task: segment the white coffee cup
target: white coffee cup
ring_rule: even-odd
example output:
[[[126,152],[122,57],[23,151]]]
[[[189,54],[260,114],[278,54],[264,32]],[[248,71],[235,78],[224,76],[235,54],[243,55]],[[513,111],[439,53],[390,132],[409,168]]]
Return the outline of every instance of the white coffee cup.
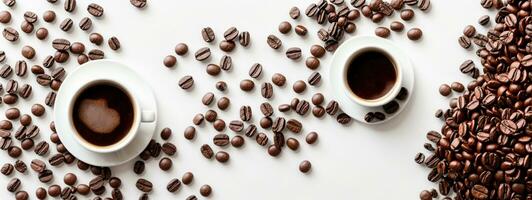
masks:
[[[346,58],[342,68],[343,76],[342,84],[343,90],[348,97],[353,101],[360,105],[370,107],[375,107],[384,105],[388,103],[394,99],[398,94],[401,89],[402,78],[403,78],[401,65],[396,61],[394,52],[385,49],[381,47],[377,42],[373,44],[368,44],[361,46],[356,47],[358,48],[352,49],[352,54]],[[353,92],[348,83],[348,78],[347,74],[352,60],[361,54],[370,51],[377,51],[383,54],[392,62],[395,69],[396,75],[396,79],[393,86],[387,93],[380,97],[375,99],[365,99],[358,96]]]
[[[130,143],[136,135],[138,131],[139,126],[143,123],[152,123],[155,119],[155,112],[148,110],[143,110],[140,106],[136,98],[131,91],[135,89],[130,87],[128,84],[123,83],[119,80],[114,80],[111,78],[97,78],[87,82],[77,89],[77,91],[69,102],[67,106],[69,111],[69,121],[68,121],[71,133],[73,133],[77,141],[85,148],[92,151],[100,153],[108,153],[116,151],[121,149]],[[74,105],[76,101],[80,94],[88,88],[97,85],[108,85],[113,86],[123,91],[129,98],[133,106],[133,111],[132,111],[134,115],[133,122],[128,132],[123,138],[116,142],[110,145],[105,146],[101,146],[93,144],[88,141],[82,137],[75,127],[73,116]]]

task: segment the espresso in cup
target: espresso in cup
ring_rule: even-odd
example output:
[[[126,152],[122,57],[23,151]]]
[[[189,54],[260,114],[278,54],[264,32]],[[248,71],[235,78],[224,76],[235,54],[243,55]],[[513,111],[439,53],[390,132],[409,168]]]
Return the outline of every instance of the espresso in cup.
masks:
[[[79,136],[89,143],[96,146],[109,146],[118,143],[128,135],[133,126],[135,118],[135,110],[131,96],[123,89],[118,85],[108,82],[100,82],[89,86],[81,90],[75,100],[72,111],[72,123]]]
[[[361,99],[366,100],[376,100],[385,96],[391,92],[398,80],[398,76],[397,69],[394,62],[386,52],[378,49],[370,48],[359,52],[350,59],[347,64],[347,72],[345,72],[347,84],[352,93]]]

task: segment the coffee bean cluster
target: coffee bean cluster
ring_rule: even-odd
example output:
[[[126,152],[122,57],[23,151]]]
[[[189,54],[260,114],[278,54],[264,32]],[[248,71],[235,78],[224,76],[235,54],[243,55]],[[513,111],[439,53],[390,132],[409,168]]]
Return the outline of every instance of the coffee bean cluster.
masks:
[[[22,113],[17,107],[6,108],[5,119],[0,121],[0,148],[16,161],[3,163],[0,170],[3,175],[10,178],[7,185],[7,190],[15,196],[5,198],[18,200],[33,199],[33,194],[38,199],[55,198],[68,199],[87,198],[91,193],[95,195],[94,200],[104,199],[101,195],[110,189],[109,195],[106,199],[123,199],[120,178],[112,176],[111,168],[92,166],[77,159],[69,152],[61,142],[56,132],[54,123],[50,122],[50,143],[40,136],[41,129],[32,123],[32,117],[43,117],[46,113],[46,107],[39,103],[35,103],[31,108],[31,115]],[[43,103],[53,109],[56,92],[61,86],[62,82],[67,75],[68,67],[64,65],[72,55],[76,56],[79,64],[105,58],[102,48],[105,40],[103,35],[95,32],[89,33],[94,25],[93,19],[99,20],[104,14],[104,7],[91,2],[87,7],[87,13],[92,17],[85,17],[78,23],[80,30],[85,31],[90,44],[79,42],[72,42],[64,38],[56,38],[49,40],[56,53],[46,56],[41,62],[35,59],[37,51],[29,45],[23,45],[20,53],[25,60],[17,60],[13,66],[7,64],[8,58],[5,51],[0,51],[0,63],[4,63],[0,70],[0,77],[7,81],[3,86],[0,82],[0,91],[4,93],[0,101],[9,106],[16,105],[19,98],[30,99],[32,92],[32,84],[22,82],[27,81],[26,77],[33,76],[37,84],[51,90]],[[161,144],[152,139],[132,168],[133,173],[141,174],[144,170],[144,161],[153,158],[158,158],[160,170],[170,170],[172,166],[172,158],[177,154],[177,148],[172,142],[165,142]],[[38,28],[34,32],[34,27],[38,25],[39,16],[31,11],[26,11],[20,29],[30,37],[34,34],[39,40],[44,40],[50,37],[47,29],[43,27]],[[25,36],[19,35],[18,30],[11,27],[11,10],[0,11],[0,22],[3,26],[3,37],[10,42],[23,42]],[[81,171],[90,171],[94,177],[87,183],[80,183],[74,173],[65,173],[61,183],[54,173],[53,168],[60,167],[70,167],[74,162]],[[17,176],[34,173],[43,186],[36,188],[34,193],[23,190],[23,184]],[[186,172],[181,179],[174,178],[169,181],[166,189],[170,192],[175,192],[179,190],[182,182],[185,186],[191,184],[194,176],[191,172]],[[143,193],[139,199],[147,199],[153,185],[147,179],[139,179],[135,186]],[[59,29],[66,32],[71,32],[74,27],[74,20],[67,18],[59,23]],[[118,38],[111,35],[107,40],[107,44],[110,49],[116,51],[120,50],[121,44]],[[48,24],[57,20],[56,11],[48,10],[43,13],[42,20]],[[79,6],[75,0],[63,0],[64,10],[68,13],[72,12]],[[209,196],[213,189],[208,185],[203,185],[198,192],[203,196]],[[19,159],[24,152],[34,154],[30,163]],[[161,139],[166,140],[171,136],[171,129],[165,128],[161,133]],[[132,0],[132,4],[141,7],[145,6],[146,1]],[[16,4],[16,0],[7,0],[3,3],[10,8]],[[52,4],[57,4],[58,0],[46,0]],[[89,45],[94,46],[93,50],[86,50]],[[193,194],[187,199],[197,199]],[[56,152],[54,154],[52,145],[55,145]],[[160,155],[162,151],[164,156]]]
[[[429,142],[423,146],[431,153],[427,156],[418,152],[414,161],[431,169],[427,179],[438,184],[438,190],[425,190],[420,193],[420,199],[425,200],[436,198],[440,194],[446,199],[481,199],[532,199],[532,160],[532,130],[530,124],[532,120],[532,86],[530,76],[530,66],[532,66],[532,33],[531,2],[518,0],[481,0],[479,4],[488,9],[494,8],[498,10],[494,18],[494,23],[486,34],[479,33],[473,25],[466,26],[458,40],[459,46],[468,49],[477,47],[476,54],[480,59],[481,70],[476,67],[473,60],[465,60],[458,69],[474,79],[465,86],[460,83],[442,84],[439,89],[440,95],[452,97],[446,110],[437,110],[435,116],[445,121],[440,131],[429,131],[426,135]],[[490,16],[481,16],[478,23],[483,26],[490,24]]]

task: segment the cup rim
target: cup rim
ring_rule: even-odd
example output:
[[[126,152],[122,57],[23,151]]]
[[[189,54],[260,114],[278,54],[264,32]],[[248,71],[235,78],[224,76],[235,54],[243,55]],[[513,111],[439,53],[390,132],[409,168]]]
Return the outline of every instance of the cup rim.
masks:
[[[402,83],[402,78],[403,74],[401,65],[395,57],[392,52],[385,49],[376,44],[367,44],[369,45],[362,46],[357,49],[354,49],[344,62],[342,74],[342,84],[344,88],[345,93],[350,99],[359,104],[363,106],[370,107],[375,107],[384,105],[388,103],[394,99],[400,91]],[[349,67],[349,62],[357,56],[364,52],[371,51],[369,50],[374,50],[382,52],[387,57],[391,60],[394,65],[395,70],[397,75],[396,80],[392,88],[384,95],[376,99],[364,99],[355,94],[351,89],[347,81],[347,71]]]
[[[69,102],[68,109],[68,121],[69,127],[75,138],[83,147],[91,151],[99,153],[108,153],[115,152],[123,148],[130,143],[134,139],[137,134],[140,125],[141,119],[140,106],[137,100],[128,89],[124,84],[119,83],[119,81],[107,78],[98,78],[85,83],[78,89],[76,91],[72,98]],[[133,123],[130,129],[124,138],[113,144],[106,146],[100,146],[92,144],[80,135],[74,125],[72,117],[75,101],[80,94],[87,88],[102,83],[109,83],[123,91],[129,97],[132,102],[134,113],[134,118]]]

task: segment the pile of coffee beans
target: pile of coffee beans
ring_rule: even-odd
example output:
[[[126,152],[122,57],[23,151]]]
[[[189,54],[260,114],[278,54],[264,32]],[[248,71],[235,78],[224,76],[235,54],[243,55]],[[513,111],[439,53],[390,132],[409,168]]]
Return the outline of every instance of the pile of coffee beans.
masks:
[[[480,0],[481,5],[488,9],[493,8],[498,9],[493,25],[486,34],[478,33],[473,25],[467,25],[458,40],[460,46],[464,48],[473,48],[472,43],[477,46],[476,54],[480,59],[481,69],[476,67],[473,60],[467,60],[459,67],[460,71],[474,78],[466,87],[458,82],[440,85],[439,91],[442,96],[451,96],[455,91],[457,97],[452,98],[446,111],[437,110],[435,116],[441,118],[444,122],[440,132],[430,130],[425,137],[431,142],[423,145],[430,153],[429,157],[419,152],[415,157],[415,162],[432,169],[427,179],[438,184],[439,193],[446,199],[477,199],[481,200],[494,199],[532,199],[532,125],[532,89],[530,69],[532,65],[532,31],[531,2],[522,0]],[[438,197],[438,192],[433,189],[420,192],[420,199],[428,200]],[[479,20],[479,24],[485,26],[490,22],[489,16],[482,16]]]

